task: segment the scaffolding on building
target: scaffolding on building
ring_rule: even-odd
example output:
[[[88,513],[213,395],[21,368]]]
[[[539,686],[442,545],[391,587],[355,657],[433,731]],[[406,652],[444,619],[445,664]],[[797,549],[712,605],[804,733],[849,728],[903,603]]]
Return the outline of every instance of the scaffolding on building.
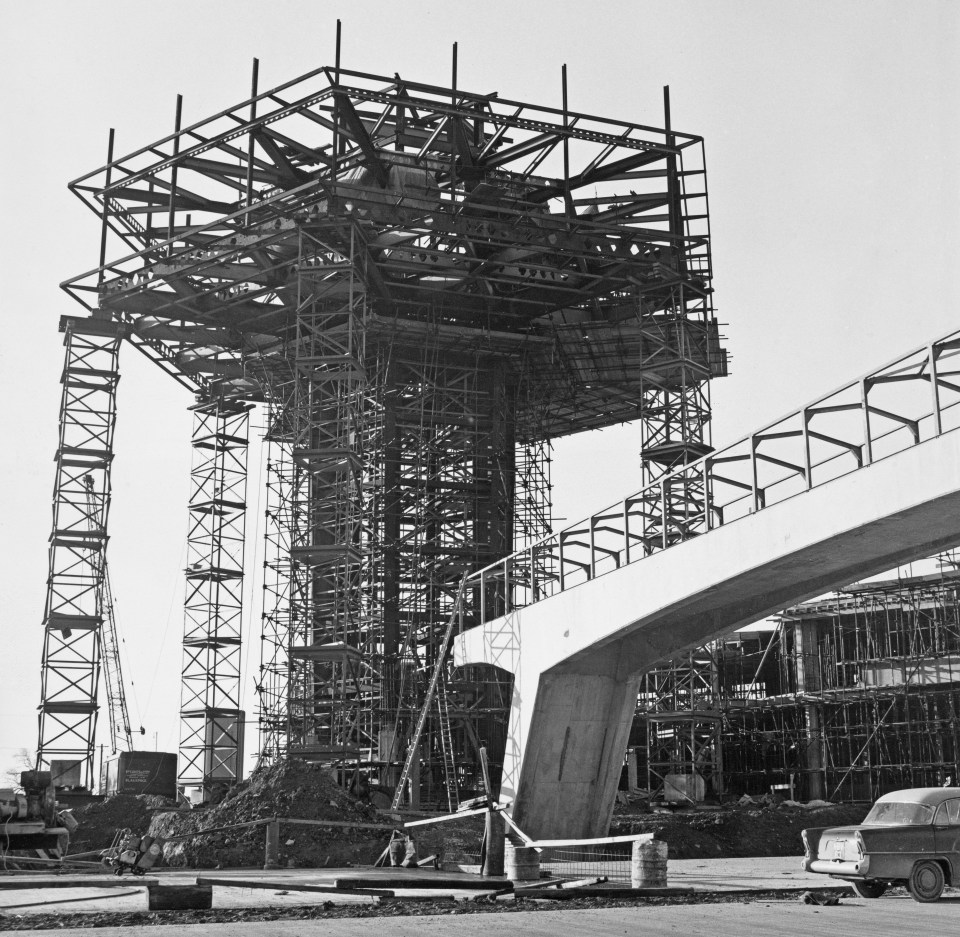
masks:
[[[638,419],[644,421],[643,466],[653,478],[709,449],[709,379],[727,373],[714,313],[703,139],[671,128],[668,106],[662,128],[592,116],[566,107],[555,109],[462,90],[444,87],[344,70],[337,63],[261,92],[255,62],[250,99],[184,128],[179,98],[172,134],[85,176],[70,185],[126,246],[126,255],[64,285],[94,314],[121,325],[128,340],[209,406],[263,406],[268,448],[261,655],[257,681],[261,762],[295,756],[396,781],[462,578],[551,533],[550,443],[559,436]],[[463,792],[479,790],[479,749],[489,748],[494,777],[505,738],[510,677],[472,666],[443,674],[443,705],[426,722],[413,800],[448,802],[450,772]],[[690,480],[649,508],[645,543],[707,514],[706,492]],[[467,623],[505,600],[505,589],[494,584],[466,593],[461,611]],[[563,576],[562,564],[547,554],[531,558],[538,583]],[[180,753],[192,765],[215,757],[210,741]]]
[[[708,794],[735,796],[778,792],[791,798],[870,801],[893,789],[937,785],[960,778],[960,574],[954,554],[945,554],[936,573],[884,579],[851,585],[832,595],[785,610],[767,630],[745,632],[713,643],[646,675],[635,743],[645,742],[649,788],[664,792],[664,777],[700,775]]]

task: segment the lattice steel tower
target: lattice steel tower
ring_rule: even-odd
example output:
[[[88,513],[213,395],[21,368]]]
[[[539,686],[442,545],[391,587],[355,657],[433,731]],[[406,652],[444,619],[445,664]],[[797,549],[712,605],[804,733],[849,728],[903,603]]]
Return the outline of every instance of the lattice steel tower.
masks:
[[[258,679],[261,760],[295,754],[326,763],[397,762],[462,577],[549,532],[549,443],[555,437],[640,418],[648,421],[644,457],[648,465],[673,464],[701,453],[710,414],[705,382],[726,370],[712,309],[706,179],[701,138],[689,134],[500,98],[336,68],[322,68],[266,92],[259,92],[255,66],[252,98],[189,127],[181,127],[179,103],[174,133],[71,184],[129,247],[124,258],[68,283],[67,290],[210,405],[263,404],[268,445],[262,658]],[[474,668],[446,682],[459,781],[470,788],[477,746],[502,744],[508,680]],[[421,781],[425,798],[439,798],[439,730],[426,733]],[[677,517],[705,493],[682,492],[663,508]],[[662,536],[662,510],[651,511],[648,537]]]

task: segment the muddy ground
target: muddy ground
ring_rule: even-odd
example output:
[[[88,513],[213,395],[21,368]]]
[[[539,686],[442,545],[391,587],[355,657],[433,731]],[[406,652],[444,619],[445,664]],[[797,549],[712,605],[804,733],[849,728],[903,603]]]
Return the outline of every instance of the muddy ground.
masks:
[[[263,825],[237,829],[220,829],[274,817],[390,825],[391,819],[379,815],[374,807],[350,795],[320,768],[301,762],[293,761],[264,770],[229,791],[219,804],[191,809],[154,797],[119,795],[73,810],[79,826],[71,838],[70,854],[110,847],[117,830],[126,828],[141,836],[148,835],[163,841],[163,863],[170,867],[188,867],[201,869],[263,866],[265,854],[265,829]],[[391,832],[362,828],[281,825],[279,864],[292,867],[371,865],[387,845]]]
[[[163,798],[121,795],[74,810],[80,825],[71,840],[71,854],[110,847],[118,828],[163,839],[165,865],[203,869],[263,866],[265,827],[225,830],[219,828],[277,816],[312,820],[384,824],[387,829],[281,825],[280,864],[287,867],[336,867],[372,865],[390,841],[390,827],[399,828],[401,824],[341,788],[329,774],[316,766],[294,761],[264,770],[228,792],[222,803],[197,809],[180,808]],[[773,801],[665,810],[639,800],[617,806],[610,835],[649,832],[668,844],[671,859],[783,856],[802,855],[800,832],[803,828],[858,823],[866,813],[867,805],[829,805],[810,807]],[[448,868],[478,862],[483,825],[482,816],[412,830],[420,859],[434,855]]]
[[[649,832],[668,844],[670,858],[679,859],[789,856],[804,854],[799,832],[806,828],[855,824],[861,822],[870,805],[833,805],[809,808],[783,803],[744,805],[734,804],[713,809],[704,807],[687,809],[680,808],[667,812],[649,812],[634,805],[618,808],[611,827],[611,835]]]

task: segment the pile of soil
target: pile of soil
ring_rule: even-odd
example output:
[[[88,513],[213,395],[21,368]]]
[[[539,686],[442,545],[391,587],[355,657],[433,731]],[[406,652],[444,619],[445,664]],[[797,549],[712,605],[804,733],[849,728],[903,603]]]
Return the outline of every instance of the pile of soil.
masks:
[[[870,805],[832,805],[808,808],[785,804],[761,807],[732,805],[715,810],[701,809],[681,809],[666,813],[620,814],[614,817],[610,833],[614,835],[649,832],[668,844],[670,859],[803,856],[803,848],[800,834],[802,829],[857,824],[863,821]]]
[[[175,801],[153,795],[116,794],[100,801],[73,808],[71,812],[80,825],[70,837],[69,854],[74,855],[84,852],[105,849],[111,846],[117,832],[126,828],[143,836],[149,826],[153,813],[159,809],[168,810],[175,806]]]
[[[165,839],[272,817],[345,822],[384,823],[374,808],[350,795],[322,768],[299,761],[291,760],[256,771],[248,780],[231,789],[219,804],[189,811],[179,810],[154,814],[149,824],[149,835]],[[387,844],[391,832],[359,828],[284,825],[280,823],[280,866],[305,867],[372,865]],[[165,843],[164,858],[167,865],[198,868],[263,867],[265,852],[265,826],[225,830]]]
[[[188,836],[203,831],[272,817],[387,824],[391,823],[371,805],[346,792],[331,775],[319,767],[293,760],[263,769],[229,791],[220,804],[189,810],[157,797],[122,794],[73,810],[80,825],[71,838],[70,854],[108,848],[120,828],[165,839],[189,836],[164,844],[166,865],[193,868],[262,867],[264,860],[265,826]],[[869,805],[831,805],[804,807],[791,803],[768,803],[651,812],[643,803],[618,808],[610,830],[611,836],[647,832],[668,844],[671,859],[802,856],[801,829],[861,823]],[[280,824],[280,866],[305,867],[372,865],[390,840],[390,830]],[[420,859],[436,854],[439,864],[449,868],[478,862],[483,822],[482,816],[411,829]]]

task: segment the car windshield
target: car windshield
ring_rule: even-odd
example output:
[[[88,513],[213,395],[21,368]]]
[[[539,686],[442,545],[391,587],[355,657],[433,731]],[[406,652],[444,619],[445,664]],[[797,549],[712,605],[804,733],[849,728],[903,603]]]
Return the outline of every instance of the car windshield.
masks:
[[[876,803],[863,821],[864,825],[928,825],[932,823],[933,809],[926,804],[885,801]]]

